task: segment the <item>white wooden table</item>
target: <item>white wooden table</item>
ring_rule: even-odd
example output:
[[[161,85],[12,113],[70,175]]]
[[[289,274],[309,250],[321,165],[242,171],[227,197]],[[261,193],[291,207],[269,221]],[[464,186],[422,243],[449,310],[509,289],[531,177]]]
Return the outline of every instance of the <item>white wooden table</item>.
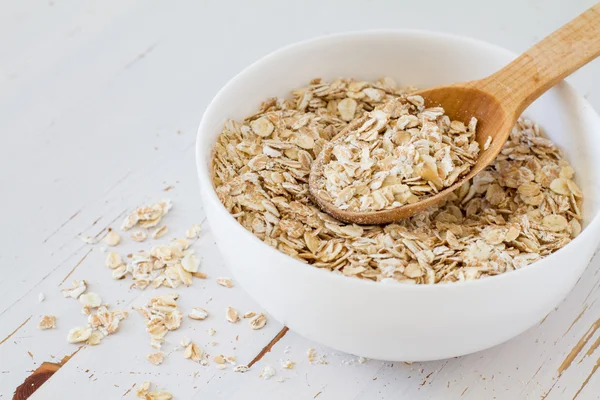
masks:
[[[173,200],[174,208],[164,221],[170,229],[164,240],[182,236],[187,226],[204,221],[195,174],[194,147],[196,129],[203,110],[216,91],[246,64],[287,43],[338,31],[380,28],[423,28],[473,36],[520,52],[592,4],[594,0],[510,0],[491,4],[481,1],[295,1],[191,1],[127,0],[109,1],[25,0],[0,3],[0,207],[3,212],[0,250],[0,399],[11,399],[15,389],[43,362],[55,362],[80,350],[30,397],[34,399],[103,399],[134,398],[131,387],[148,379],[172,392],[177,399],[475,399],[600,399],[600,257],[595,258],[569,297],[540,324],[507,343],[477,354],[435,362],[407,364],[369,360],[361,365],[355,356],[337,353],[289,332],[246,374],[194,364],[172,349],[183,336],[189,336],[211,354],[235,354],[240,363],[248,363],[283,327],[272,319],[262,331],[251,331],[245,323],[233,325],[224,321],[223,310],[230,305],[244,311],[260,309],[240,288],[226,289],[215,284],[214,277],[228,275],[207,225],[194,247],[202,258],[202,270],[212,278],[179,290],[183,310],[202,305],[214,314],[205,321],[185,320],[181,329],[167,335],[167,360],[157,368],[144,359],[151,350],[141,317],[132,312],[118,333],[94,348],[66,343],[68,329],[86,323],[77,301],[62,298],[59,290],[73,279],[86,279],[105,301],[125,309],[145,303],[151,296],[170,290],[130,290],[127,282],[112,280],[99,245],[84,244],[82,235],[103,235],[109,227],[117,228],[126,212],[136,206],[166,197]],[[600,64],[597,60],[568,80],[600,111]],[[36,326],[41,314],[56,314],[58,329],[39,332]],[[139,245],[126,236],[117,249],[123,255],[152,245],[152,240]],[[310,365],[305,354],[310,346],[326,356],[329,365]],[[278,375],[267,381],[257,378],[263,366],[274,365]],[[298,363],[293,370],[280,369],[279,360],[288,358]],[[210,326],[218,331],[212,338],[205,333]],[[38,293],[45,293],[46,301],[39,303]]]

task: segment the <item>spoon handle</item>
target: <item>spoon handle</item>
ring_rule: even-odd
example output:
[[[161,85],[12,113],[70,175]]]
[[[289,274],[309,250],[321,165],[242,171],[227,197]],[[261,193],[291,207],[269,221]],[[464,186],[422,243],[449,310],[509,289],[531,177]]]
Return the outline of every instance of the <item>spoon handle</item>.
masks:
[[[600,2],[592,7],[539,42],[502,69],[487,78],[483,79],[477,86],[492,94],[503,104],[514,109],[515,115],[519,115],[536,99],[564,78],[600,55]]]

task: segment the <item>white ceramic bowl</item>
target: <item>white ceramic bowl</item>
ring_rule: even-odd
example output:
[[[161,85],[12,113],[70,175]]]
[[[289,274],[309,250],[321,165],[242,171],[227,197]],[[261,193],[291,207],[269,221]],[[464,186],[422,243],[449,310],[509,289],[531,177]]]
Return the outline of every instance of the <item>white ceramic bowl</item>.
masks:
[[[533,104],[524,114],[539,123],[549,137],[563,149],[576,171],[576,178],[584,192],[584,231],[576,239],[554,254],[521,270],[482,280],[438,285],[389,285],[345,277],[298,262],[263,243],[235,221],[217,198],[209,175],[210,153],[216,138],[227,118],[242,119],[255,111],[262,100],[274,96],[287,96],[290,90],[307,84],[310,79],[320,77],[329,80],[339,77],[373,80],[388,75],[401,84],[425,87],[482,78],[503,66],[514,58],[514,54],[495,46],[478,41],[444,34],[413,31],[370,31],[328,36],[292,45],[270,54],[247,68],[231,80],[215,97],[205,112],[200,125],[197,140],[197,163],[204,209],[220,250],[239,284],[275,319],[305,337],[339,350],[370,358],[399,361],[423,361],[453,357],[485,349],[510,339],[534,325],[553,309],[571,290],[589,262],[600,238],[600,119],[585,100],[566,83],[561,83]]]

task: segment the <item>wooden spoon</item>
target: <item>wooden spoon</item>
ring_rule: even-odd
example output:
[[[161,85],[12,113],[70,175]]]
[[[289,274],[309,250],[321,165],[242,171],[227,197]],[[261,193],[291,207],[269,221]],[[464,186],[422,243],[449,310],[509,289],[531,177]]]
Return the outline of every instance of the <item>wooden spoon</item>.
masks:
[[[436,194],[413,204],[408,204],[392,209],[370,212],[350,212],[338,209],[334,204],[319,197],[317,181],[323,174],[323,151],[317,158],[311,168],[309,186],[312,197],[322,210],[339,220],[350,223],[365,224],[384,224],[401,220],[427,208],[443,202],[445,197],[492,163],[500,152],[519,116],[536,99],[564,78],[600,55],[600,3],[598,3],[535,45],[512,62],[494,74],[484,79],[423,90],[415,93],[424,97],[426,107],[442,106],[451,120],[458,120],[467,123],[472,116],[478,118],[477,140],[482,149],[488,137],[492,137],[491,146],[486,150],[480,152],[477,162],[466,176],[460,180]],[[349,129],[344,129],[333,140],[337,139],[346,134]]]

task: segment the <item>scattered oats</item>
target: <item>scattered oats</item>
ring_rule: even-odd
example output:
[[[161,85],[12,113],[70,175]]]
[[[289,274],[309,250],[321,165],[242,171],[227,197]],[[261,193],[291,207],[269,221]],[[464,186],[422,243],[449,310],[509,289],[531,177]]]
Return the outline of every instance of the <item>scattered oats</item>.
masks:
[[[122,230],[126,230],[130,229],[136,225],[138,225],[143,228],[148,228],[157,226],[161,219],[172,207],[171,200],[162,200],[152,205],[139,207],[126,217],[121,227]]]
[[[142,290],[146,289],[149,286],[156,288],[163,286],[175,289],[181,285],[190,286],[193,282],[193,278],[205,279],[206,275],[198,271],[198,268],[200,263],[193,250],[188,249],[189,241],[185,239],[176,239],[165,245],[159,245],[152,247],[149,252],[144,251],[132,255],[127,265],[122,264],[116,267],[113,271],[113,279],[123,279],[130,275],[133,281],[131,287]]]
[[[170,393],[163,391],[150,391],[151,383],[152,382],[146,381],[136,389],[136,397],[147,400],[170,400],[174,397]]]
[[[43,315],[38,324],[38,328],[41,330],[54,329],[56,326],[56,317],[52,315]]]
[[[186,230],[185,235],[188,239],[193,239],[199,236],[199,235],[201,231],[201,225],[199,224],[195,224]]]
[[[148,355],[147,354],[147,359],[151,364],[156,365],[160,365],[164,360],[164,353],[162,352],[155,352],[157,353],[152,353]]]
[[[227,368],[227,365],[223,364],[217,364],[216,367],[218,369],[223,370]]]
[[[94,244],[98,243],[98,240],[96,238],[89,236],[84,236],[83,238],[82,236],[82,241],[86,243],[87,244]]]
[[[40,292],[38,295],[38,300],[39,302],[43,302],[44,301],[46,297],[44,293]]]
[[[200,363],[203,367],[204,366],[208,365],[208,360],[204,359],[203,360],[202,359]]]
[[[231,307],[227,307],[226,312],[226,317],[227,321],[231,323],[235,323],[239,321],[239,317],[238,313],[235,309]]]
[[[324,364],[328,364],[328,362],[324,359],[325,355],[323,355],[317,359],[317,354],[315,349],[313,348],[309,348],[307,355],[309,363]]]
[[[130,238],[135,241],[138,242],[144,242],[147,238],[147,234],[145,231],[141,231],[139,230],[134,232],[133,231],[130,235]]]
[[[248,366],[244,365],[239,365],[235,367],[234,367],[233,371],[236,372],[244,373],[248,371],[249,371],[250,368]]]
[[[151,298],[146,307],[134,307],[146,321],[146,331],[150,336],[150,343],[155,348],[160,349],[166,334],[170,331],[178,329],[182,323],[183,314],[177,304],[178,294],[168,294]]]
[[[281,367],[285,369],[292,369],[296,363],[295,362],[288,359],[281,362]]]
[[[120,236],[117,232],[113,231],[110,231],[104,238],[104,242],[109,246],[115,246],[119,244],[121,240]]]
[[[128,272],[127,267],[126,265],[121,265],[113,270],[112,274],[112,278],[116,280],[119,280],[125,278]]]
[[[309,350],[307,352],[308,361],[311,363],[315,360],[316,354],[316,352],[314,348],[309,348]]]
[[[69,289],[62,289],[61,291],[63,295],[63,297],[70,297],[76,299],[83,293],[87,290],[87,281],[83,280],[77,281],[79,280],[74,280],[73,283],[73,287]]]
[[[136,392],[136,396],[139,398],[145,399],[148,393],[151,386],[151,382],[149,381],[147,381],[137,387]]]
[[[262,370],[259,376],[259,378],[261,378],[265,380],[267,380],[271,378],[276,375],[276,372],[274,368],[268,365],[262,369]]]
[[[88,317],[88,325],[94,329],[96,329],[105,336],[113,334],[118,331],[121,321],[128,318],[128,312],[120,310],[115,310],[109,311],[107,305],[101,305],[95,313],[91,313]]]
[[[184,352],[184,358],[189,359],[190,359],[195,362],[200,363],[202,360],[203,354],[200,348],[194,343],[190,343],[186,348]]]
[[[216,330],[212,328],[209,328],[207,331],[207,332],[209,336],[213,336],[216,332]]]
[[[215,346],[219,343],[212,341],[214,342],[210,342],[210,345],[213,346]]]
[[[216,279],[217,284],[229,288],[233,287],[233,284],[230,278],[222,277]]]
[[[188,315],[189,318],[196,320],[203,320],[208,317],[208,311],[202,308],[198,307],[194,307],[190,313]]]
[[[146,395],[146,399],[149,400],[171,400],[173,397],[171,393],[163,391],[154,391],[156,392],[151,392]]]
[[[95,308],[99,307],[102,303],[102,299],[101,298],[98,294],[92,292],[88,292],[79,296],[79,300],[81,304],[85,307],[91,308]]]
[[[168,227],[165,225],[164,225],[161,227],[156,229],[152,234],[152,238],[154,239],[158,239],[164,236],[168,231]]]
[[[367,361],[367,359],[363,357],[359,357],[358,362],[361,364],[365,364]]]
[[[181,264],[185,270],[191,273],[199,272],[198,271],[200,265],[200,261],[195,255],[194,251],[192,250],[188,250],[185,254],[181,262]]]
[[[236,357],[233,355],[225,357],[225,361],[230,364],[232,365],[236,365]]]
[[[262,328],[266,325],[267,321],[267,317],[264,313],[260,313],[251,319],[249,323],[252,329],[254,330],[258,330]]]
[[[191,339],[188,337],[183,337],[180,342],[180,344],[182,347],[186,347],[190,345],[191,343]]]
[[[71,343],[78,343],[86,341],[90,337],[92,332],[92,328],[88,327],[75,327],[77,328],[72,328],[68,333],[67,340]]]
[[[91,334],[86,343],[93,346],[100,344],[104,336],[99,330],[93,330]]]
[[[251,318],[255,316],[256,314],[255,312],[251,311],[250,312],[246,312],[243,316],[243,318]]]
[[[108,268],[113,269],[117,268],[123,264],[121,257],[118,253],[112,251],[107,254],[107,255],[105,263]]]
[[[213,361],[217,363],[218,364],[224,364],[225,362],[225,357],[222,355],[218,355],[213,357]]]

